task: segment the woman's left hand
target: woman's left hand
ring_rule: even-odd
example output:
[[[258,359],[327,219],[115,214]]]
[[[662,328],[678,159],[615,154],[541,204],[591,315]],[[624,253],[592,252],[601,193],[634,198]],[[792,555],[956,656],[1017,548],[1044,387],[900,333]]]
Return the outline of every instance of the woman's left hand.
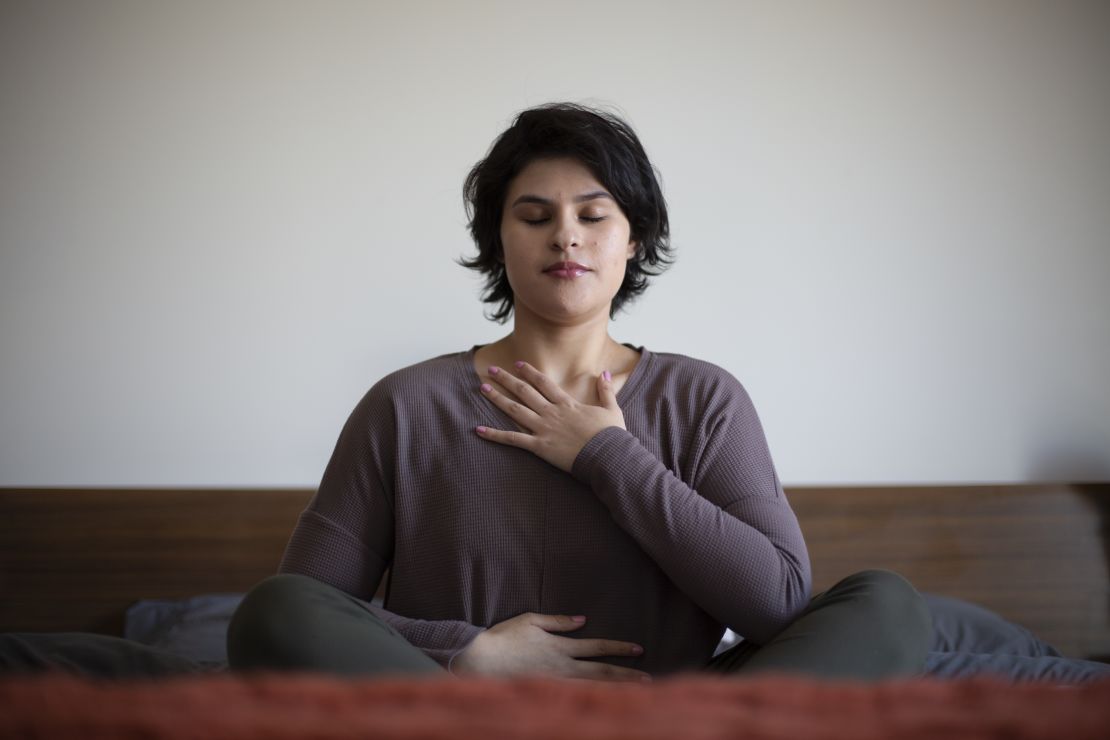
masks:
[[[501,368],[491,367],[490,373],[497,383],[513,393],[521,402],[514,401],[489,384],[482,384],[481,392],[529,433],[477,427],[479,435],[495,442],[525,449],[558,468],[569,473],[578,454],[588,441],[600,431],[613,425],[625,430],[623,414],[617,403],[611,379],[606,379],[608,372],[598,376],[597,389],[601,407],[582,403],[570,396],[552,380],[527,363],[517,363],[519,378]]]

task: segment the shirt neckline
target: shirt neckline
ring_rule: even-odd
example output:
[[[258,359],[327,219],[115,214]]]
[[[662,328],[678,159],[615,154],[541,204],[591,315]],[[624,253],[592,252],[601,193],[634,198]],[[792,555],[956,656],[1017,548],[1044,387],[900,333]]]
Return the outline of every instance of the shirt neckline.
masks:
[[[654,355],[644,346],[637,347],[628,343],[622,343],[622,345],[638,351],[641,355],[626,381],[617,394],[616,399],[619,406],[623,408],[639,391],[643,379],[647,374],[647,366],[654,361]],[[512,431],[517,430],[516,422],[499,408],[484,399],[477,393],[471,393],[471,397],[474,408],[490,423],[497,427]],[[476,350],[485,345],[475,344],[468,350],[455,353],[456,365],[461,372],[466,386],[476,387],[482,379],[475,370],[473,361]]]

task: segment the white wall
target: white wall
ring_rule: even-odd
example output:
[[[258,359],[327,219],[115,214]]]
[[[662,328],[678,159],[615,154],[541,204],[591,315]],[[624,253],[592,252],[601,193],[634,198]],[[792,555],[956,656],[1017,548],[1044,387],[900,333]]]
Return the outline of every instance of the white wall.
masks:
[[[548,6],[513,2],[27,2],[0,4],[0,485],[315,486],[349,409],[378,377],[400,366],[497,338],[507,330],[483,319],[478,278],[451,261],[470,251],[460,193],[463,176],[517,111],[532,104],[561,99],[612,104],[632,120],[665,180],[679,262],[611,327],[616,339],[713,360],[738,376],[754,397],[785,484],[1110,480],[1110,9],[1106,2],[564,2]]]

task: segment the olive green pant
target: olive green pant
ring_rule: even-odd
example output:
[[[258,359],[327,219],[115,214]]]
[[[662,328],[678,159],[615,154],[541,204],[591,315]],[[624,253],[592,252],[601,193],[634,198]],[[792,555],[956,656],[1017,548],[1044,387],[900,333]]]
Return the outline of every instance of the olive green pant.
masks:
[[[924,600],[904,578],[890,571],[872,570],[850,575],[825,592],[814,597],[806,609],[778,635],[762,646],[746,640],[712,658],[705,667],[706,671],[742,675],[768,671],[805,674],[816,677],[869,680],[921,674],[932,638],[932,621]],[[232,618],[228,633],[228,652],[231,669],[311,670],[350,675],[389,674],[444,674],[444,669],[367,609],[365,602],[307,576],[284,574],[266,579],[249,592]]]

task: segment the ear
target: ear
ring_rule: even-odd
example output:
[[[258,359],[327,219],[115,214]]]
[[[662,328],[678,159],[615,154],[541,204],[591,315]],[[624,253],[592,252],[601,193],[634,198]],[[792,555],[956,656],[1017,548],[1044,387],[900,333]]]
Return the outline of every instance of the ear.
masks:
[[[628,248],[627,260],[632,260],[635,256],[639,246],[638,242],[634,241],[630,241]]]

